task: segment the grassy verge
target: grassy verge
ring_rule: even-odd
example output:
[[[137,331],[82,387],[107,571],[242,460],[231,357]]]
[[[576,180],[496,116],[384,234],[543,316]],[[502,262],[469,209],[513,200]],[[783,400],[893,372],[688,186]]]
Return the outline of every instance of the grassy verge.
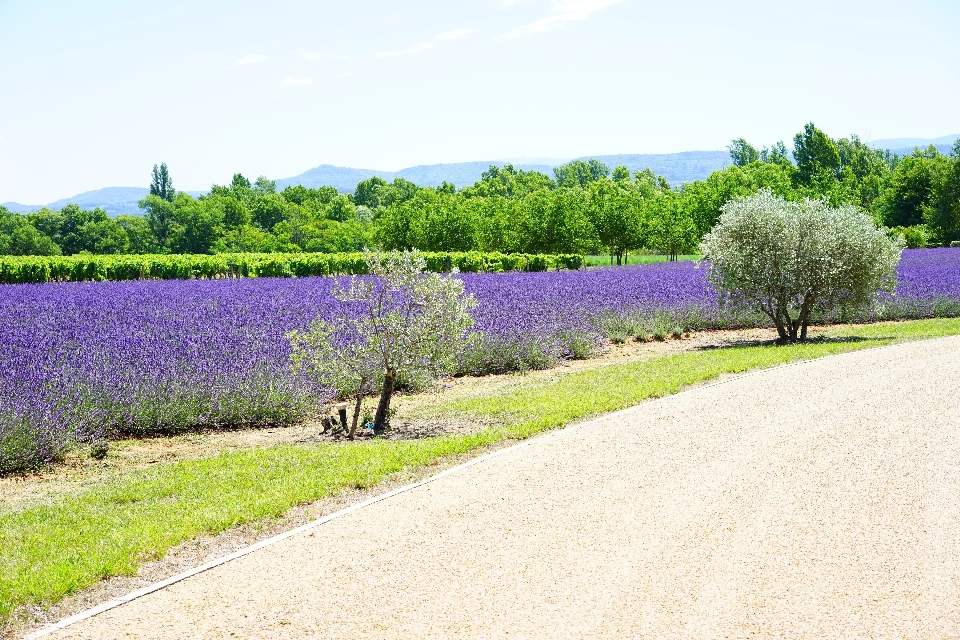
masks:
[[[444,457],[468,452],[505,439],[524,438],[593,415],[627,407],[645,399],[666,395],[725,373],[735,373],[910,339],[960,334],[960,319],[940,319],[853,327],[832,333],[824,341],[786,347],[756,346],[691,352],[623,365],[613,365],[539,380],[494,395],[455,402],[443,410],[498,418],[507,426],[474,434],[409,441],[373,441],[343,444],[285,445],[225,453],[214,457],[159,465],[113,478],[78,492],[59,496],[42,505],[0,512],[0,625],[18,605],[55,601],[110,575],[134,574],[142,561],[163,556],[168,549],[197,535],[217,533],[238,524],[281,515],[295,505],[333,495],[346,489],[370,487],[396,471],[428,464]]]
[[[524,438],[584,417],[626,408],[648,399],[676,393],[687,386],[712,379],[724,373],[737,373],[912,339],[960,334],[960,319],[928,320],[858,326],[826,334],[816,342],[778,347],[773,345],[724,348],[677,354],[634,363],[588,370],[561,376],[500,395],[463,400],[452,404],[449,408],[475,415],[495,417],[509,425],[504,431],[510,438]]]
[[[635,264],[647,264],[661,262],[665,262],[669,260],[669,256],[665,255],[641,255],[628,255],[624,264],[634,265]],[[610,266],[610,255],[590,255],[585,257],[585,264],[588,266]],[[678,260],[683,261],[698,260],[700,255],[679,255]]]

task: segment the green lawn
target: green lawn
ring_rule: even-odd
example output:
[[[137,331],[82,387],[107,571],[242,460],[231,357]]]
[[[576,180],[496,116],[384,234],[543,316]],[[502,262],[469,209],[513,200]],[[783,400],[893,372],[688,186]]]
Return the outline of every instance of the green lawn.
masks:
[[[201,534],[214,534],[238,524],[279,516],[295,505],[334,495],[346,489],[370,487],[393,473],[480,448],[503,440],[526,438],[582,418],[630,406],[645,399],[675,393],[687,385],[719,376],[905,340],[960,334],[960,319],[938,319],[862,326],[835,332],[826,340],[803,345],[743,347],[683,353],[624,365],[611,365],[529,382],[497,394],[451,403],[445,411],[497,417],[506,426],[471,435],[432,438],[414,441],[372,441],[338,444],[286,445],[230,452],[210,458],[179,461],[121,474],[79,492],[62,495],[44,504],[0,511],[0,625],[18,605],[55,601],[111,575],[132,574],[143,561],[163,556],[171,547]]]
[[[663,255],[628,255],[625,264],[647,264],[668,261],[669,256]],[[610,255],[587,255],[585,259],[587,266],[610,266]],[[680,255],[677,260],[683,261],[698,260],[700,255]]]

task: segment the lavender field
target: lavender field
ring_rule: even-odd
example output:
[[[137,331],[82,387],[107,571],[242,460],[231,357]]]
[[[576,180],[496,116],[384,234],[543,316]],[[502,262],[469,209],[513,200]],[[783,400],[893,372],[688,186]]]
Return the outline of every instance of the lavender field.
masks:
[[[332,317],[338,303],[329,294],[332,281],[326,278],[260,279],[6,285],[0,288],[0,474],[34,467],[57,456],[73,443],[95,441],[116,433],[155,434],[204,427],[279,424],[302,420],[332,395],[290,372],[286,331],[306,327],[315,316]],[[561,359],[585,357],[605,347],[608,340],[682,330],[767,325],[752,312],[721,308],[704,272],[688,261],[589,271],[462,275],[467,290],[480,301],[474,314],[479,338],[461,353],[460,373],[483,373],[546,367]],[[882,297],[874,309],[858,318],[824,318],[862,321],[960,315],[960,249],[905,250],[895,294]]]

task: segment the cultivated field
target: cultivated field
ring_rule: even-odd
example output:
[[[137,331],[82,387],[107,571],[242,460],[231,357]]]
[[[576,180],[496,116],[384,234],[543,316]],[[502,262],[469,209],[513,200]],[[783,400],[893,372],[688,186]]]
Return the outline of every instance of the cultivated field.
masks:
[[[445,393],[404,396],[390,435],[351,443],[332,441],[314,421],[321,404],[333,395],[291,371],[286,333],[335,310],[328,278],[8,285],[0,289],[0,345],[0,464],[5,472],[0,521],[0,618],[22,620],[43,619],[38,603],[52,604],[109,576],[134,574],[145,563],[196,537],[228,531],[240,523],[270,523],[295,507],[374,485],[402,473],[502,445],[592,415],[624,407],[726,374],[896,341],[959,333],[960,322],[948,319],[831,328],[811,344],[774,348],[769,330],[753,311],[724,307],[693,262],[680,262],[602,270],[462,275],[467,291],[477,297],[475,337],[459,355],[459,377]],[[878,321],[960,316],[960,249],[905,251],[895,294],[883,296],[874,308],[856,318],[830,317],[821,320]],[[109,443],[105,460],[91,460],[88,444]],[[515,374],[568,363],[550,372]]]

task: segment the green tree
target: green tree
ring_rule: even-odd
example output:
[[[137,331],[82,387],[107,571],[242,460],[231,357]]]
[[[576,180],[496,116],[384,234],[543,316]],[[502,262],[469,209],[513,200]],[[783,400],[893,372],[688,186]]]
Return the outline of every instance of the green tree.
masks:
[[[791,175],[793,170],[792,165],[756,162],[743,167],[731,166],[714,172],[706,180],[693,182],[684,185],[681,193],[683,210],[689,215],[695,225],[697,238],[701,238],[718,222],[722,207],[733,198],[748,195],[765,188],[787,199],[796,199]]]
[[[276,193],[276,181],[267,179],[265,176],[259,176],[253,186],[254,191],[261,193]]]
[[[154,235],[147,218],[139,215],[121,215],[116,218],[117,224],[124,229],[128,239],[128,252],[134,254],[144,254],[157,253],[159,250],[159,244],[155,235]]]
[[[788,152],[786,146],[783,141],[779,141],[771,146],[771,148],[763,147],[760,152],[758,159],[762,162],[785,166],[793,166]]]
[[[357,205],[361,205],[373,209],[389,205],[389,183],[378,176],[374,176],[358,183],[354,193],[354,201]]]
[[[396,202],[388,207],[376,221],[377,238],[386,249],[418,249],[424,251],[467,251],[478,249],[478,221],[475,208],[467,204],[465,199],[457,196],[438,192],[432,189],[422,189],[410,200]]]
[[[619,165],[613,170],[612,177],[613,181],[619,183],[631,183],[631,174],[628,168],[623,165]]]
[[[125,253],[129,248],[129,240],[124,229],[107,215],[104,209],[84,210],[75,204],[68,204],[59,211],[60,220],[58,242],[64,254],[69,255],[84,252],[102,254]]]
[[[0,255],[61,255],[61,249],[50,237],[37,230],[25,216],[12,213],[0,205]]]
[[[820,186],[824,188],[829,188],[828,182],[841,180],[842,176],[842,166],[839,150],[836,143],[813,123],[809,123],[804,126],[804,131],[794,136],[794,147],[793,154],[797,170],[794,176],[797,183],[804,186]]]
[[[625,252],[640,246],[643,240],[644,223],[643,214],[644,200],[640,192],[626,187],[623,182],[615,182],[609,179],[602,179],[590,184],[588,192],[587,216],[601,245],[610,251],[611,265],[616,258],[616,264],[621,265]]]
[[[520,251],[530,253],[581,253],[598,242],[593,228],[586,213],[586,201],[584,189],[559,188],[553,191],[542,190],[530,194],[524,198],[518,211],[519,215],[516,223],[520,240]]]
[[[357,213],[355,204],[349,196],[339,194],[329,202],[325,215],[326,218],[339,222],[344,222],[356,218]]]
[[[145,212],[148,225],[156,241],[157,246],[160,251],[166,251],[170,250],[170,244],[176,231],[177,219],[175,204],[155,194],[150,194],[138,202],[139,208]]]
[[[872,219],[854,206],[831,207],[823,200],[786,201],[765,189],[748,197],[734,200],[725,205],[719,223],[700,243],[700,252],[707,263],[710,281],[727,301],[749,307],[769,317],[776,326],[781,343],[805,341],[812,312],[830,312],[843,308],[849,311],[867,306],[881,290],[892,291],[896,281],[896,268],[903,246],[876,226]]]
[[[464,197],[471,198],[478,197],[485,198],[494,197],[521,198],[535,191],[543,189],[553,189],[557,185],[547,176],[535,171],[518,171],[509,163],[501,167],[492,164],[483,174],[480,181],[462,191]]]
[[[739,138],[732,141],[727,148],[734,166],[742,167],[757,161],[761,158],[758,151],[743,138]]]
[[[283,252],[298,252],[299,248],[274,234],[266,232],[252,225],[245,225],[227,229],[223,234],[216,237],[211,245],[211,249],[213,253],[236,252],[251,252],[260,253]]]
[[[162,163],[159,167],[155,164],[152,171],[152,177],[149,192],[150,194],[161,198],[172,203],[176,194],[166,163]]]
[[[173,251],[177,253],[207,254],[213,253],[213,249],[220,236],[221,227],[224,222],[222,209],[216,205],[214,200],[197,200],[187,194],[178,193],[173,203],[177,228],[175,234],[171,240]]]
[[[59,247],[59,242],[61,235],[61,228],[63,221],[63,217],[59,211],[54,211],[45,207],[40,210],[26,215],[27,221],[41,234],[51,238]]]
[[[910,227],[923,223],[924,208],[931,200],[936,175],[942,174],[950,163],[949,159],[941,155],[934,146],[924,150],[915,150],[912,154],[901,159],[886,182],[886,186],[876,202],[876,209],[881,222],[888,227]]]
[[[555,168],[553,170],[557,186],[561,188],[584,188],[590,183],[609,176],[611,171],[606,165],[594,159],[587,161],[575,160]]]
[[[254,198],[251,204],[251,213],[250,218],[255,225],[261,229],[268,232],[272,230],[276,224],[285,219],[287,207],[287,201],[284,195],[268,192]]]
[[[923,218],[936,243],[945,245],[960,240],[960,139],[954,145],[951,156],[936,163],[931,181],[929,202],[924,205]]]
[[[242,197],[248,194],[249,191],[252,190],[250,181],[241,174],[239,173],[235,173],[232,178],[230,188],[238,197]]]
[[[682,192],[660,191],[656,197],[645,201],[646,245],[668,256],[670,261],[676,261],[679,255],[689,253],[696,245],[699,238],[696,222],[690,210],[685,204]]]

